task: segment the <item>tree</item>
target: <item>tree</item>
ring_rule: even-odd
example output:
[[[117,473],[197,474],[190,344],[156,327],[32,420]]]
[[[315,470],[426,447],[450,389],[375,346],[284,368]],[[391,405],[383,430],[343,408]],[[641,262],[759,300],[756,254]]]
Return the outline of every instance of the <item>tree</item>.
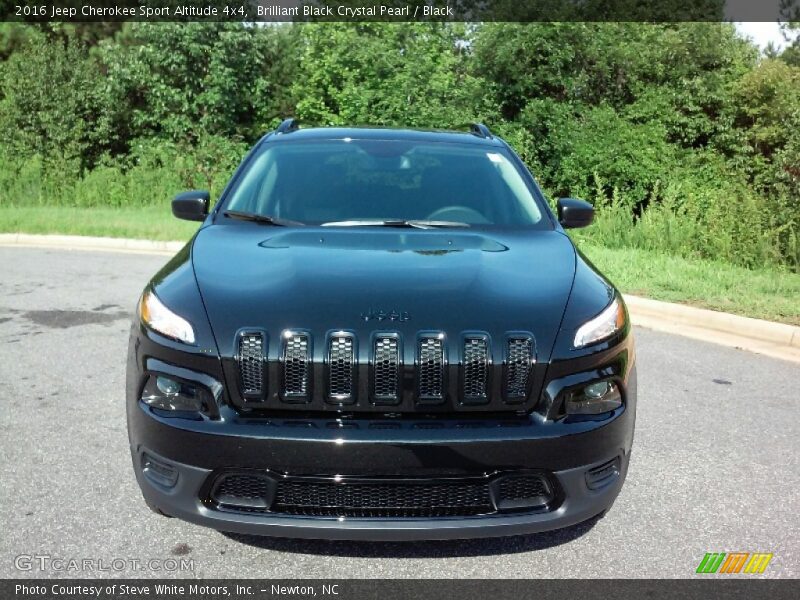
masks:
[[[295,53],[292,48],[295,38],[287,27],[254,27],[239,23],[194,23],[130,23],[114,40],[101,43],[100,54],[114,103],[120,109],[115,119],[127,139],[156,135],[171,140],[191,141],[204,133],[254,140],[279,115],[290,110],[289,91]]]
[[[66,178],[73,178],[94,164],[101,153],[111,144],[113,135],[104,96],[106,85],[99,69],[80,42],[47,39],[43,34],[32,34],[29,40],[4,63],[0,73],[3,95],[0,106],[0,143],[19,157],[40,156],[51,169],[58,167]]]
[[[469,72],[469,49],[465,42],[466,30],[463,25],[432,23],[362,23],[356,24],[328,23],[301,25],[302,51],[299,72],[292,90],[297,102],[297,115],[305,122],[321,125],[360,124],[463,128],[469,121],[482,118],[488,113],[487,94],[482,81]]]

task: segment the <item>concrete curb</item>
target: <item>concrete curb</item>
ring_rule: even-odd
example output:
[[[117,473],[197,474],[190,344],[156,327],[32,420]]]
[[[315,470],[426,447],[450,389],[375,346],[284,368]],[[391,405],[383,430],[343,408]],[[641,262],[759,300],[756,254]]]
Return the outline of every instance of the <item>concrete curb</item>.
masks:
[[[626,295],[625,299],[634,325],[764,354],[773,357],[800,363],[800,327],[751,318],[720,312]],[[185,242],[172,242],[96,237],[12,233],[0,235],[0,245],[12,246],[52,248],[172,255],[184,246]]]
[[[670,333],[766,355],[775,358],[800,363],[800,327],[721,312],[653,300],[625,294],[625,298],[633,324],[650,329]]]
[[[0,245],[7,245],[31,247],[44,247],[77,250],[92,250],[139,253],[174,254],[184,246],[187,242],[167,241],[157,241],[117,238],[59,235],[41,235],[18,233],[2,233],[0,237]]]
[[[735,315],[727,313],[670,303],[629,295],[624,295],[630,312],[638,315],[659,318],[677,324],[685,324],[738,335],[776,344],[800,348],[800,327],[774,322]]]

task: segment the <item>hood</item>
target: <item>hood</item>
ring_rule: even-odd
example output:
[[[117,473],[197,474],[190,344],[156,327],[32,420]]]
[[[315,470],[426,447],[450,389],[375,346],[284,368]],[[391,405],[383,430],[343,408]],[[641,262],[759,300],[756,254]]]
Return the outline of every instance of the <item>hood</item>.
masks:
[[[557,231],[516,231],[512,232],[314,227],[291,229],[239,223],[234,225],[212,225],[198,232],[191,252],[195,273],[212,329],[223,356],[233,356],[236,332],[243,328],[261,328],[274,340],[286,329],[304,329],[321,341],[330,330],[350,330],[360,339],[367,339],[374,331],[395,331],[411,339],[420,331],[443,332],[447,338],[456,339],[464,332],[485,332],[497,340],[510,331],[530,332],[534,336],[538,361],[549,360],[575,273],[575,250],[568,238]]]

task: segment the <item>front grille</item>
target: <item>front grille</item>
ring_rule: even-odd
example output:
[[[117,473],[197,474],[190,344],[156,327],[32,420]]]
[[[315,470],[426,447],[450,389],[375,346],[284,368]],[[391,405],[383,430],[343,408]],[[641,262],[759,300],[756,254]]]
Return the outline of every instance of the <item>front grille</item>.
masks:
[[[373,398],[376,403],[395,403],[399,401],[399,374],[400,364],[399,339],[395,336],[381,336],[374,339],[373,360]]]
[[[241,392],[246,398],[261,397],[264,389],[263,379],[264,342],[262,333],[242,333],[239,338],[238,353],[238,363],[240,375]]]
[[[463,369],[463,390],[464,400],[468,402],[482,401],[487,399],[487,380],[489,361],[487,339],[479,337],[470,337],[465,339],[464,346]]]
[[[534,473],[504,474],[493,477],[478,476],[461,478],[425,479],[360,479],[282,476],[263,473],[233,473],[222,475],[211,488],[210,500],[220,509],[316,517],[385,518],[421,518],[487,515],[507,510],[540,509],[552,501],[555,496],[546,476]]]
[[[418,398],[423,401],[439,401],[443,399],[443,369],[444,365],[443,348],[443,338],[439,337],[421,337],[418,344]]]
[[[328,354],[328,375],[329,397],[332,401],[342,403],[354,400],[353,374],[354,370],[354,338],[350,335],[338,335],[330,338]]]
[[[388,412],[388,406],[393,413],[494,412],[528,411],[535,405],[536,348],[533,335],[525,332],[506,332],[500,336],[501,342],[494,344],[488,333],[473,330],[452,334],[430,330],[407,334],[391,331],[357,333],[346,331],[332,332],[320,337],[320,349],[315,352],[316,336],[307,329],[294,329],[275,332],[275,354],[270,356],[268,333],[255,329],[240,332],[235,341],[236,359],[223,361],[224,368],[238,384],[233,387],[232,401],[237,406],[264,409],[277,408],[312,411]],[[413,340],[409,348],[404,348],[404,338]],[[362,334],[370,343],[359,343]]]
[[[283,392],[285,397],[293,399],[306,399],[308,395],[310,363],[309,359],[310,353],[308,334],[294,334],[290,333],[284,336],[283,369]]]
[[[517,337],[508,339],[506,374],[506,400],[524,400],[527,396],[528,382],[532,365],[532,341],[530,338]]]

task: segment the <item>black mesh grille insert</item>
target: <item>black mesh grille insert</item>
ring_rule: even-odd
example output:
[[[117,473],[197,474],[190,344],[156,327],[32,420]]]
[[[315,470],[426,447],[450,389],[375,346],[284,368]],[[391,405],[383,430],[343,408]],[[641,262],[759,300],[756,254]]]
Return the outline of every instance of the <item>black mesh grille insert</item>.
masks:
[[[263,347],[264,346],[262,333],[244,333],[239,337],[238,358],[238,363],[241,380],[241,391],[244,396],[261,396],[264,388],[263,381],[263,360],[264,356]]]
[[[308,395],[309,373],[310,369],[309,356],[309,337],[305,334],[290,334],[284,337],[283,368],[283,384],[284,394],[289,397],[304,398]]]
[[[399,341],[397,337],[377,337],[374,342],[373,387],[373,396],[376,401],[394,402],[399,400],[399,369],[400,365],[399,354]]]
[[[499,484],[500,495],[502,499],[511,500],[515,500],[550,496],[549,488],[544,479],[538,476],[507,476],[502,479]]]
[[[211,499],[222,505],[239,509],[267,509],[272,501],[271,480],[264,476],[256,475],[236,474],[238,475],[226,475],[213,490]]]
[[[341,402],[353,399],[354,340],[352,336],[335,336],[329,339],[329,361],[328,365],[329,371],[328,375],[329,393],[331,399]]]
[[[507,357],[505,390],[507,399],[524,400],[527,396],[528,382],[532,365],[532,340],[528,338],[523,338],[512,338],[508,340],[508,350]]]
[[[487,396],[487,377],[489,360],[488,355],[488,343],[484,337],[465,338],[463,358],[463,391],[465,400],[485,400]]]
[[[466,481],[417,483],[411,482],[371,482],[361,483],[307,482],[295,480],[279,482],[272,510],[274,512],[312,516],[379,517],[414,517],[467,516],[494,512],[487,483]]]
[[[503,475],[495,484],[496,501],[499,509],[518,509],[542,507],[552,500],[554,496],[551,486],[543,476],[536,474]]]
[[[443,400],[443,339],[439,337],[424,337],[419,340],[418,349],[418,395],[421,400]]]

